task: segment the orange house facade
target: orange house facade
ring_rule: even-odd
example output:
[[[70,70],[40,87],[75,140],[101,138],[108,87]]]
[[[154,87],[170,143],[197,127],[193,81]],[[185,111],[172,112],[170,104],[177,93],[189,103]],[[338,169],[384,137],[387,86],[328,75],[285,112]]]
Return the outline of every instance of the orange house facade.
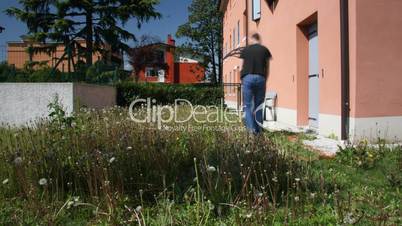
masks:
[[[45,63],[50,67],[54,67],[57,63],[63,56],[65,52],[65,47],[63,43],[58,44],[54,50],[49,53],[40,52],[30,55],[27,50],[30,46],[38,47],[42,47],[46,44],[33,43],[28,41],[20,41],[8,42],[7,53],[7,60],[8,64],[13,65],[17,68],[20,69],[24,67],[25,63],[30,61],[37,62],[41,62]],[[74,66],[73,68],[72,62],[68,63],[67,57],[63,57],[65,58],[58,64],[57,69],[62,72],[74,71]],[[112,53],[109,62],[113,62],[119,65],[122,65],[123,56],[119,53]],[[95,62],[102,59],[102,55],[98,52],[94,52],[92,58],[93,62]],[[72,60],[76,63],[80,61],[85,62],[85,57],[81,56],[79,58],[75,52]],[[77,41],[81,46],[86,47],[85,40],[81,39]]]
[[[272,55],[269,65],[267,84],[267,93],[276,93],[275,109],[276,115],[274,120],[285,125],[313,129],[321,135],[353,140],[366,139],[373,140],[381,138],[391,141],[402,141],[402,16],[402,1],[398,0],[227,0],[221,0],[219,7],[224,15],[223,24],[223,53],[224,57],[223,68],[224,83],[240,83],[241,60],[235,57],[225,57],[236,49],[246,46],[251,35],[256,32],[260,34],[263,44],[269,48]],[[236,107],[241,99],[235,89],[225,88],[225,102],[230,107]]]
[[[187,57],[181,56],[176,55],[175,51],[176,51],[175,41],[170,34],[168,35],[166,43],[158,43],[152,44],[152,50],[156,56],[152,57],[152,61],[158,61],[158,63],[152,62],[145,63],[145,66],[140,69],[137,76],[139,81],[144,82],[171,83],[180,84],[191,84],[200,83],[205,81],[205,67],[200,64],[198,60],[195,60]],[[138,47],[141,48],[145,48],[149,46],[144,47]],[[164,66],[158,66],[157,64],[162,65]]]

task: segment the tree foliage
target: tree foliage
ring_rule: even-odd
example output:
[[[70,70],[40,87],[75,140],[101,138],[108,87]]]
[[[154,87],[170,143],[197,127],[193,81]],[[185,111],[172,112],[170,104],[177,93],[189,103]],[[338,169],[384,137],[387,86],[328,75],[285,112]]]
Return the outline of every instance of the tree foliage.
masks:
[[[221,46],[222,40],[222,16],[217,7],[218,1],[216,0],[193,0],[189,8],[189,14],[188,21],[179,27],[176,34],[177,37],[183,37],[188,39],[188,42],[184,44],[186,48],[194,49],[197,52],[206,56],[206,61],[204,62],[204,66],[210,66],[210,78],[212,83],[221,82],[222,54]]]
[[[136,42],[134,48],[130,49],[129,54],[128,52],[129,57],[129,61],[133,69],[135,81],[139,81],[139,71],[147,66],[153,67],[157,67],[161,69],[167,69],[167,64],[163,61],[161,61],[158,53],[162,51],[160,46],[162,42],[159,37],[155,36],[147,35],[142,35]]]
[[[92,57],[94,52],[99,52],[104,56],[112,52],[127,51],[130,47],[125,43],[130,40],[135,40],[135,35],[124,29],[124,25],[131,20],[135,20],[139,28],[143,22],[153,18],[159,18],[160,14],[155,10],[154,6],[159,3],[159,0],[19,0],[21,8],[13,7],[6,10],[7,14],[15,17],[25,23],[28,28],[27,38],[34,42],[46,43],[50,41],[63,43],[66,47],[65,53],[62,58],[72,59],[72,55],[81,54],[85,57],[87,66],[92,65]],[[81,45],[77,40],[78,38],[85,39],[85,45]],[[45,45],[44,49],[55,48],[51,45]],[[40,51],[46,51],[42,49]]]

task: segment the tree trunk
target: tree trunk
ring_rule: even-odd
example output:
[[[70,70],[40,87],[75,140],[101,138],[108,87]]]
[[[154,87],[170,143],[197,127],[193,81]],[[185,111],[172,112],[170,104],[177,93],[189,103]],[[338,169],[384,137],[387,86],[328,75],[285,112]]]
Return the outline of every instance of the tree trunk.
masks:
[[[91,4],[86,11],[86,62],[87,66],[91,66],[93,63],[92,59],[93,53],[93,23],[92,6],[92,2]]]
[[[213,69],[211,81],[214,84],[218,83],[217,82],[216,64],[215,51],[215,45],[214,41],[215,42],[214,36],[215,35],[211,34],[211,53],[212,67],[212,71]]]
[[[223,83],[223,64],[222,59],[223,55],[222,48],[222,43],[221,39],[219,39],[218,46],[218,83],[221,84]]]

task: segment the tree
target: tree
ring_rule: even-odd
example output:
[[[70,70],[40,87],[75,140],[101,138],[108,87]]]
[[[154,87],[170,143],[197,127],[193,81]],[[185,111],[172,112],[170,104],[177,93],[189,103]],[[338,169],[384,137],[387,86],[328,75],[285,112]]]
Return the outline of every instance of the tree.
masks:
[[[144,22],[152,18],[159,18],[160,14],[156,12],[154,6],[159,3],[159,0],[19,0],[21,8],[12,7],[6,10],[7,14],[15,17],[25,23],[28,28],[28,35],[30,39],[36,42],[46,43],[48,41],[61,42],[65,45],[65,52],[62,58],[73,59],[72,55],[78,53],[84,55],[87,66],[93,65],[92,58],[94,52],[99,52],[104,56],[109,52],[128,51],[129,47],[125,42],[131,40],[135,40],[135,35],[124,29],[124,25],[130,20],[136,20],[138,28]],[[85,47],[75,40],[78,38],[85,39]],[[44,48],[55,48],[51,45],[46,45],[39,51],[45,51]],[[59,60],[55,67],[60,63],[62,59]]]
[[[186,48],[194,49],[197,53],[205,55],[206,59],[203,66],[210,66],[210,78],[212,83],[222,83],[222,47],[221,49],[222,41],[222,16],[217,7],[218,0],[193,0],[189,8],[189,13],[188,22],[180,26],[177,31],[176,36],[180,38],[181,37],[188,38],[188,42],[184,44]]]

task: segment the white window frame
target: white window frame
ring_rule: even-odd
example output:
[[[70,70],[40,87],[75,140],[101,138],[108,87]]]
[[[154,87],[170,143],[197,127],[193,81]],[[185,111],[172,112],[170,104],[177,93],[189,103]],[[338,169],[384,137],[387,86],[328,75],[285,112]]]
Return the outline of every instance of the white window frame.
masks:
[[[261,0],[252,0],[252,20],[255,21],[259,20],[261,17]]]
[[[237,25],[237,45],[240,45],[240,20],[238,20]]]
[[[152,67],[146,67],[145,70],[145,76],[148,77],[158,77],[158,74],[156,68]],[[154,71],[155,75],[151,75],[151,71]]]

